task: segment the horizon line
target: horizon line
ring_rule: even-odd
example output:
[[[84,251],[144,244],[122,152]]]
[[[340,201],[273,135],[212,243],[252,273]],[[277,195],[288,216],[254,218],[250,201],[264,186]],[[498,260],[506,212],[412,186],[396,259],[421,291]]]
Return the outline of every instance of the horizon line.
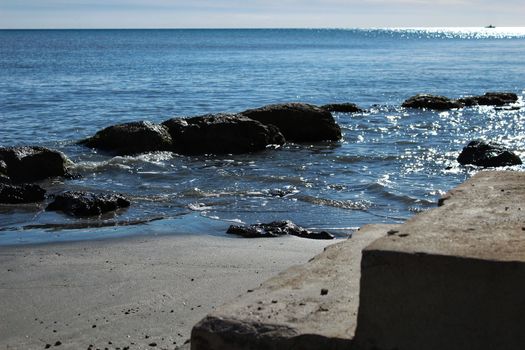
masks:
[[[328,30],[341,30],[364,29],[442,29],[446,28],[453,29],[455,28],[460,29],[482,28],[483,29],[514,28],[525,28],[525,26],[496,26],[492,27],[482,26],[408,26],[404,27],[400,26],[387,26],[383,27],[379,26],[373,26],[369,27],[95,27],[91,28],[87,27],[57,27],[25,28],[0,28],[0,30],[269,30],[267,29],[276,30],[307,30],[311,29],[315,30],[319,30],[323,29]]]

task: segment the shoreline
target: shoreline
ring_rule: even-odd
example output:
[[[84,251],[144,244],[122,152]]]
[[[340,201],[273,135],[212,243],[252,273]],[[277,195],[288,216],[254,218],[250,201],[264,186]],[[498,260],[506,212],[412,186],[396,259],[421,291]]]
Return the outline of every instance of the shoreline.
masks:
[[[291,266],[304,263],[328,246],[341,240],[322,241],[288,237],[268,239],[245,239],[204,235],[146,236],[72,242],[64,242],[0,247],[0,307],[5,321],[0,324],[0,348],[17,349],[40,349],[60,343],[60,348],[117,348],[148,348],[152,347],[171,348],[182,346],[190,337],[191,327],[209,312]]]

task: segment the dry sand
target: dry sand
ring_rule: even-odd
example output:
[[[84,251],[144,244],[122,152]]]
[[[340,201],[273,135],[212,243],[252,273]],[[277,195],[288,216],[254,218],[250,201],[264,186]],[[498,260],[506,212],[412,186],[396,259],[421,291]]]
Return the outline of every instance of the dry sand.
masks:
[[[216,307],[255,287],[268,278],[293,265],[304,263],[335,241],[320,241],[289,237],[270,239],[247,239],[202,235],[186,236],[150,236],[122,239],[11,247],[0,247],[0,349],[129,349],[177,349],[189,339],[192,326]]]

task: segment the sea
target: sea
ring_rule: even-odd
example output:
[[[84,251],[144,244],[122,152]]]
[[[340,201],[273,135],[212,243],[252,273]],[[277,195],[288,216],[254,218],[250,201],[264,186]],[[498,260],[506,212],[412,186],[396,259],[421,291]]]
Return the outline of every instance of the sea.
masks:
[[[86,30],[0,30],[0,146],[39,145],[59,150],[69,157],[71,171],[80,176],[73,179],[51,179],[40,183],[51,195],[68,190],[122,193],[133,202],[130,208],[98,217],[77,219],[58,212],[46,212],[46,203],[23,205],[0,205],[0,245],[44,243],[125,237],[137,235],[159,235],[206,234],[226,237],[229,225],[288,220],[311,230],[326,230],[343,239],[368,223],[401,223],[415,215],[435,207],[440,196],[482,169],[457,164],[456,157],[469,141],[480,138],[501,143],[525,159],[525,28],[387,28],[383,29],[260,29]],[[112,124],[143,120],[161,122],[170,118],[227,112],[234,113],[272,103],[301,102],[317,104],[352,102],[365,109],[360,113],[333,113],[343,132],[342,141],[286,145],[254,154],[185,156],[167,152],[115,157],[77,145],[78,141]],[[402,101],[418,93],[440,94],[453,98],[482,94],[488,91],[512,91],[520,97],[517,105],[500,108],[483,106],[446,111],[402,109]],[[525,171],[525,166],[513,166],[506,169]]]

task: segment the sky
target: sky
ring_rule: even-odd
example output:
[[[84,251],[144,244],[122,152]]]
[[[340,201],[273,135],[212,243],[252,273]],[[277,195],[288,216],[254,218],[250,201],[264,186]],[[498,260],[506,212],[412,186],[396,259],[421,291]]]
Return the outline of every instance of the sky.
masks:
[[[525,26],[525,0],[266,0],[103,0],[0,0],[0,27],[5,29],[34,28],[314,28],[422,27],[474,27],[492,25],[510,27]]]

